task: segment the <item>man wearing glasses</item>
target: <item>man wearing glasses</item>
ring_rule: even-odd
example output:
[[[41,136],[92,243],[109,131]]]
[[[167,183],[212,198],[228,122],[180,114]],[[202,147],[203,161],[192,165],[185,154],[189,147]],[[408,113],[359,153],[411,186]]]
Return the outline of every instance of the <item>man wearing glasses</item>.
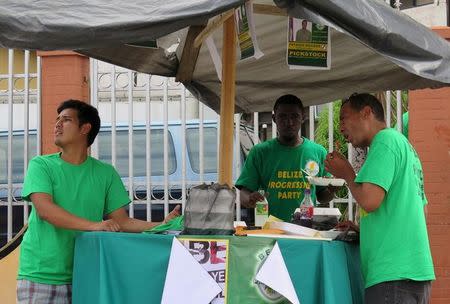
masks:
[[[293,95],[283,95],[277,99],[274,105],[272,119],[276,123],[278,132],[277,137],[254,146],[250,152],[243,168],[240,176],[236,183],[236,187],[240,190],[240,200],[243,207],[254,208],[257,202],[264,200],[264,195],[258,191],[263,189],[269,204],[269,214],[274,216],[284,221],[290,222],[293,213],[303,199],[305,189],[311,188],[312,202],[328,203],[333,197],[333,191],[326,187],[320,187],[310,186],[305,176],[305,171],[312,176],[324,176],[328,174],[323,167],[327,152],[325,148],[299,135],[303,116],[303,105],[300,99]]]

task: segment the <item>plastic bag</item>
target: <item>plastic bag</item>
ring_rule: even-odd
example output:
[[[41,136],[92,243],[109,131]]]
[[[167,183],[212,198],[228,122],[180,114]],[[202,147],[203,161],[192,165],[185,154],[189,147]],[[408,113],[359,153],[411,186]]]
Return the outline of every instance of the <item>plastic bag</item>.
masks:
[[[231,235],[235,231],[233,226],[235,211],[236,190],[225,185],[215,183],[210,185],[204,184],[194,187],[190,191],[189,196],[187,200],[184,212],[184,229],[182,234],[197,235]]]

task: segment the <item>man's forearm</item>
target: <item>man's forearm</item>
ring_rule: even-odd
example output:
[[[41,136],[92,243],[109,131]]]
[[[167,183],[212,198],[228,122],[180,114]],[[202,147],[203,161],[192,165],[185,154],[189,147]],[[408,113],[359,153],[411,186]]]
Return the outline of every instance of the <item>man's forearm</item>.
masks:
[[[128,217],[122,221],[119,222],[122,231],[127,232],[142,232],[150,229],[163,223],[164,222],[149,222]]]
[[[240,200],[241,206],[245,208],[249,208],[250,207],[249,204],[250,190],[249,192],[246,188],[242,188],[240,191]]]
[[[345,177],[344,178],[347,184],[347,186],[351,192],[353,197],[356,201],[363,209],[367,211],[366,207],[364,202],[366,197],[367,199],[367,194],[364,193],[363,189],[362,184],[356,183],[354,181],[356,177],[356,175],[354,172]]]
[[[92,230],[93,225],[95,225],[95,222],[90,221],[72,214],[55,204],[51,203],[46,203],[43,207],[39,208],[38,214],[40,218],[59,228],[74,230],[87,231]]]
[[[352,194],[353,197],[360,206],[364,209],[364,194],[362,190],[362,185],[354,182],[353,178],[352,180],[346,180],[347,185]]]
[[[376,210],[379,206],[383,198],[378,194],[373,193],[373,186],[371,190],[369,183],[355,183],[354,178],[349,180],[346,179],[347,184],[354,198],[360,207],[361,207],[367,212],[372,212]]]

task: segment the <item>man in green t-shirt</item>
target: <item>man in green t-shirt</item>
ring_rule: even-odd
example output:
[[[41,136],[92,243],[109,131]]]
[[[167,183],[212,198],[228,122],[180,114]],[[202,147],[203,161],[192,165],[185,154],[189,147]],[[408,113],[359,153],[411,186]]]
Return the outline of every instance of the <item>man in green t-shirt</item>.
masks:
[[[369,147],[367,158],[357,176],[348,161],[341,154],[334,152],[328,155],[325,164],[328,171],[338,177],[344,178],[353,196],[360,207],[360,246],[362,271],[365,282],[365,303],[428,303],[431,286],[431,280],[435,280],[432,258],[429,245],[425,216],[427,200],[424,192],[422,167],[416,151],[402,134],[386,126],[382,104],[371,94],[356,94],[343,101],[340,114],[341,131],[345,137],[353,146],[362,148]]]
[[[152,228],[160,223],[148,222],[129,218],[123,207],[130,202],[127,192],[117,172],[111,165],[98,161],[88,155],[88,150],[98,133],[100,126],[100,120],[97,109],[83,102],[75,100],[69,100],[62,103],[57,110],[58,114],[54,130],[54,142],[61,149],[60,153],[34,157],[30,162],[22,192],[23,199],[32,203],[33,208],[29,218],[28,229],[21,244],[17,289],[17,303],[71,303],[71,288],[75,238],[79,231],[113,231],[139,232]],[[179,205],[163,220],[167,221],[179,215]],[[103,221],[105,215],[108,219]]]
[[[278,136],[274,139],[255,145],[249,153],[239,178],[236,183],[236,187],[240,190],[240,199],[242,206],[253,209],[258,201],[264,201],[264,196],[257,191],[262,189],[266,193],[269,206],[269,214],[286,221],[290,222],[292,214],[299,205],[303,198],[304,189],[311,187],[304,174],[303,170],[314,176],[323,176],[327,174],[324,169],[324,162],[327,151],[321,146],[299,135],[303,114],[303,105],[299,98],[293,95],[284,95],[276,100],[273,111],[273,120],[277,126]],[[328,203],[333,197],[334,191],[327,187],[316,187],[312,184],[311,191],[313,202],[317,200],[322,203]]]

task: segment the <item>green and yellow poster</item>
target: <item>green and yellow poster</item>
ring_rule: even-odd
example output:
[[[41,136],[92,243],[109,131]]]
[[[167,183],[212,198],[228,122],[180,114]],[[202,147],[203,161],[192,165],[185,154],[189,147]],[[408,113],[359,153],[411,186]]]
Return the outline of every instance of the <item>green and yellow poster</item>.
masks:
[[[287,55],[287,62],[290,69],[330,69],[330,32],[328,27],[323,25],[317,24],[304,19],[298,19],[290,17],[288,19],[288,32]]]
[[[239,46],[240,60],[242,60],[253,57],[257,59],[263,56],[263,54],[260,49],[257,42],[253,20],[253,5],[252,1],[247,1],[245,4],[235,9],[235,19],[236,29],[238,41]]]

